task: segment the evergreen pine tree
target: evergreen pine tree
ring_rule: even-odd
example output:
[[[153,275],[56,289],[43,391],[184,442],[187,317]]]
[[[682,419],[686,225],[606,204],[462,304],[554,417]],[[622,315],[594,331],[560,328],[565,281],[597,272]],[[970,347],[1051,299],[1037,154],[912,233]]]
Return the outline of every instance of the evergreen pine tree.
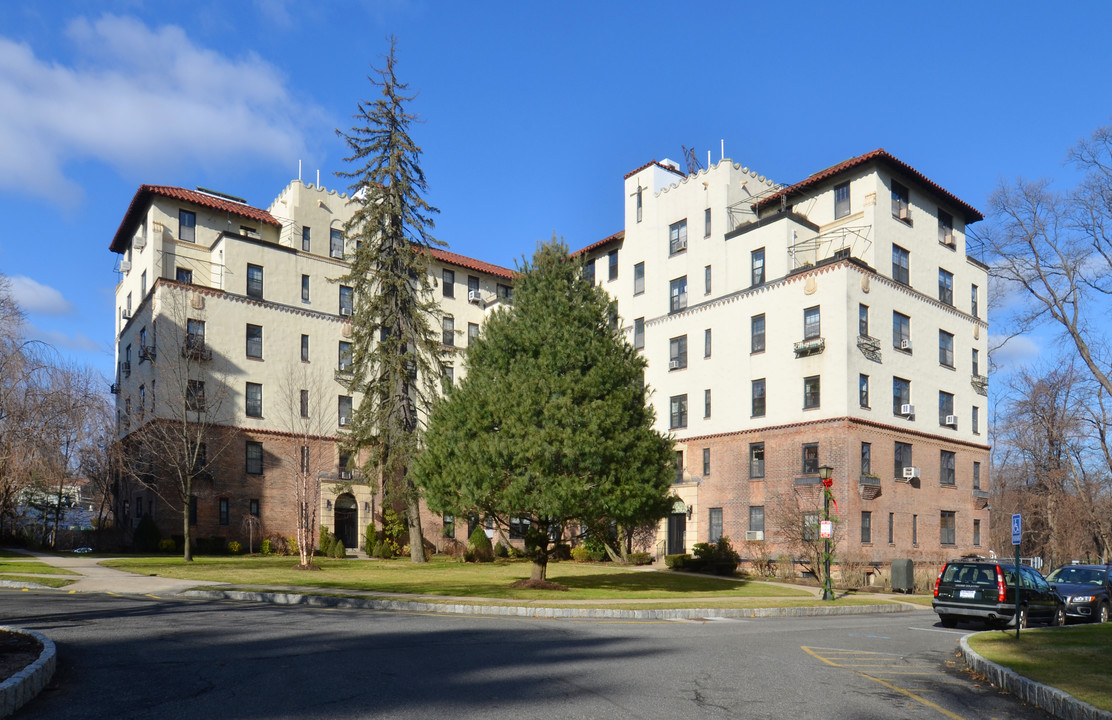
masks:
[[[436,209],[423,200],[428,186],[419,164],[420,150],[409,137],[409,127],[417,117],[406,109],[413,97],[395,75],[396,40],[392,38],[385,69],[375,69],[370,81],[380,94],[376,100],[359,102],[354,125],[347,133],[337,130],[348,146],[350,171],[338,173],[351,181],[349,189],[357,208],[344,233],[359,240],[348,273],[340,281],[354,289],[351,393],[362,393],[362,401],[354,411],[347,440],[352,449],[367,451],[366,478],[381,472],[385,508],[390,504],[405,508],[412,561],[425,562],[418,493],[407,471],[420,445],[421,418],[436,397],[443,369],[439,315],[427,269],[430,247],[444,244],[431,237]]]

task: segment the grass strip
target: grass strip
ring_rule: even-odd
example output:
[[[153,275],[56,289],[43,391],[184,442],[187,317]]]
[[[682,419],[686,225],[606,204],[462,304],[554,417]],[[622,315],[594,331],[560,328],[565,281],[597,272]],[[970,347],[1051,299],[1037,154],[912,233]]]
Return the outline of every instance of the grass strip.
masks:
[[[77,581],[63,578],[37,576],[33,575],[0,575],[0,580],[19,582],[33,583],[44,586],[55,588],[65,587]]]
[[[1017,641],[1014,630],[982,632],[969,638],[970,647],[985,658],[1034,681],[1058,688],[1083,701],[1103,710],[1112,711],[1112,685],[1109,681],[1109,668],[1112,664],[1112,623],[1070,626],[1066,628],[1042,628],[1022,631]]]
[[[45,563],[34,561],[29,561],[25,562],[0,562],[0,574],[5,573],[36,574],[63,575],[78,575],[80,574],[61,568],[52,566]]]

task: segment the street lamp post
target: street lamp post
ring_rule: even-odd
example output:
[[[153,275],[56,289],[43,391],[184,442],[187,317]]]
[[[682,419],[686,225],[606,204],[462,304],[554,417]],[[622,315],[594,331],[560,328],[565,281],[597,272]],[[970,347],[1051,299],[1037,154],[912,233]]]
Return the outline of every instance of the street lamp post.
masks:
[[[832,527],[830,523],[830,506],[832,498],[832,479],[833,467],[824,464],[817,469],[823,486],[825,527],[831,529],[824,533],[824,552],[823,556],[824,566],[824,572],[822,600],[827,601],[834,600],[831,584],[830,573]]]

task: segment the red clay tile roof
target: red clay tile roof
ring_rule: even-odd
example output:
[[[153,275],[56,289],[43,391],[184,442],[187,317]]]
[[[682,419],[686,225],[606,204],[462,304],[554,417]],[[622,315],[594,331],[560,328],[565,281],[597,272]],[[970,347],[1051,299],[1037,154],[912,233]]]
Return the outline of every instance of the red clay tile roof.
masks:
[[[983,220],[983,215],[977,210],[919,172],[881,148],[842,162],[820,171],[797,183],[765,198],[756,203],[757,208],[765,207],[785,197],[789,198],[806,190],[817,184],[872,161],[892,166],[915,178],[958,206],[963,210],[966,223]]]
[[[569,254],[573,257],[586,254],[594,250],[604,246],[624,239],[624,229],[592,244],[571,253]]]
[[[481,261],[438,248],[431,248],[432,256],[442,262],[477,271],[510,279],[516,277],[517,273],[510,269]]]
[[[674,173],[682,177],[686,177],[685,173],[674,167],[669,166],[657,161],[654,159],[647,163],[624,175],[623,179],[627,179],[633,175],[651,166],[655,165],[663,169]]]
[[[165,197],[254,220],[280,228],[282,224],[267,211],[207,193],[170,186],[142,185],[134,196],[109,248],[112,252],[121,253],[125,251],[146,213],[146,207],[152,196]]]

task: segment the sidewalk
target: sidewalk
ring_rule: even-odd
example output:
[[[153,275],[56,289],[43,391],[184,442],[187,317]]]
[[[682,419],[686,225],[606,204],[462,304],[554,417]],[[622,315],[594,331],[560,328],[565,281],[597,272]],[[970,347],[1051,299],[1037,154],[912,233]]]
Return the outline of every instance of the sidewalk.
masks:
[[[77,555],[57,555],[17,549],[11,551],[27,555],[26,559],[6,558],[4,562],[40,562],[80,574],[74,583],[59,589],[64,592],[97,592],[133,595],[151,595],[160,596],[177,595],[191,588],[206,585],[220,585],[209,581],[183,580],[141,575],[100,566],[99,562],[108,558]],[[59,575],[43,575],[43,577],[56,577],[70,580],[75,576]]]

